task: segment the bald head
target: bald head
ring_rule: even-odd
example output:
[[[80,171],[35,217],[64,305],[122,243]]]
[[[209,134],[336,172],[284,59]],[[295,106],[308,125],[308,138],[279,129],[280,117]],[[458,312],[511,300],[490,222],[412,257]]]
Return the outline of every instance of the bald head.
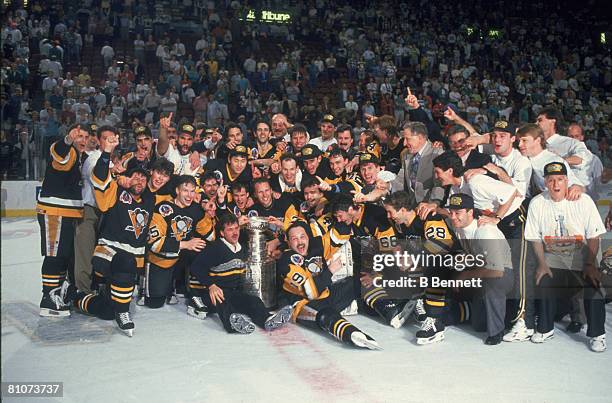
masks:
[[[573,123],[568,127],[567,133],[568,137],[570,137],[579,141],[584,141],[584,132],[582,128],[579,124]]]

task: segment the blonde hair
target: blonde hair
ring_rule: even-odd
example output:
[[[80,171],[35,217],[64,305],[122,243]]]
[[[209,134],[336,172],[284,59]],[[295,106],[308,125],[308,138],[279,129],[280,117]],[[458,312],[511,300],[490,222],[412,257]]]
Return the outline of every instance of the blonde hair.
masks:
[[[540,139],[540,144],[543,150],[546,148],[546,141],[543,130],[536,124],[529,123],[522,126],[517,130],[516,135],[518,138],[525,137],[529,136],[535,139]]]

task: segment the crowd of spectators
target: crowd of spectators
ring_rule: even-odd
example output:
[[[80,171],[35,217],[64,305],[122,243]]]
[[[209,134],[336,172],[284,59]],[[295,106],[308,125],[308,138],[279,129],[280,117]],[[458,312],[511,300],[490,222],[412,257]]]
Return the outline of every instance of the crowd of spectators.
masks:
[[[116,126],[123,130],[122,148],[134,146],[133,125],[147,124],[155,134],[160,115],[172,113],[176,124],[186,119],[193,123],[222,128],[231,121],[240,123],[249,138],[255,122],[281,112],[292,122],[304,124],[315,138],[322,115],[330,113],[353,127],[356,137],[366,124],[368,115],[394,115],[400,127],[408,117],[405,99],[409,87],[444,135],[444,110],[449,105],[484,134],[499,117],[517,123],[533,122],[543,106],[556,106],[568,121],[582,125],[588,146],[608,168],[611,164],[612,61],[609,44],[602,44],[596,7],[549,6],[544,1],[518,2],[511,13],[500,1],[448,2],[309,1],[305,2],[220,2],[196,0],[149,1],[139,0],[87,0],[78,2],[32,1],[24,9],[15,3],[5,8],[2,20],[2,131],[1,136],[2,178],[41,178],[47,147],[74,122]],[[287,25],[247,20],[248,10],[274,10],[292,15]],[[83,60],[85,49],[93,49],[91,59]]]

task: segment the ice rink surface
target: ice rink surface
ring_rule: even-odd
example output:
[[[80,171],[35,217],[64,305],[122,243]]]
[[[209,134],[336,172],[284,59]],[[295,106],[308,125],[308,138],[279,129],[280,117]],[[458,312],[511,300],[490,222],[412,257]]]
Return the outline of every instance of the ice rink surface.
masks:
[[[184,304],[169,306],[154,311],[133,305],[135,334],[131,339],[118,332],[114,321],[106,322],[74,312],[69,318],[40,318],[38,314],[41,291],[38,223],[34,218],[8,219],[2,218],[1,292],[2,324],[2,381],[64,382],[63,399],[2,398],[7,402],[46,401],[69,402],[224,402],[228,401],[303,402],[397,402],[401,401],[456,402],[612,402],[612,346],[604,353],[593,353],[588,348],[585,332],[573,336],[562,330],[567,323],[559,324],[553,339],[539,346],[530,342],[485,346],[483,334],[474,333],[469,326],[447,328],[445,342],[418,347],[414,341],[417,325],[413,320],[398,331],[366,316],[351,316],[350,320],[378,341],[384,351],[363,351],[343,346],[327,335],[290,324],[272,334],[259,330],[250,335],[227,335],[215,315],[203,321],[186,316]],[[608,344],[612,344],[612,305],[608,303],[606,325]]]

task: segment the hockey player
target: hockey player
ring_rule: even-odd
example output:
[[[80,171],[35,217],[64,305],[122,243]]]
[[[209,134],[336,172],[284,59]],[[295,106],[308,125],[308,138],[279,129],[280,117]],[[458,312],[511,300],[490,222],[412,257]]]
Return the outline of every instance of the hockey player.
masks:
[[[135,327],[129,312],[129,308],[136,279],[137,268],[143,268],[145,249],[149,225],[155,204],[153,193],[145,192],[147,184],[148,174],[142,167],[136,167],[126,175],[130,178],[129,187],[120,186],[112,177],[109,168],[110,156],[118,144],[118,138],[111,136],[101,142],[102,153],[92,172],[92,176],[97,204],[103,215],[97,244],[92,261],[94,272],[106,279],[110,291],[109,295],[112,302],[116,321],[120,329],[131,337]]]
[[[64,304],[64,297],[60,287],[68,275],[73,277],[74,245],[75,226],[78,219],[83,217],[83,204],[81,188],[81,156],[85,149],[86,143],[90,130],[89,126],[73,125],[65,137],[53,143],[50,149],[50,160],[38,199],[36,207],[41,234],[41,253],[44,257],[41,270],[42,280],[42,298],[40,304],[40,315],[48,317],[61,317],[70,315],[69,307]],[[74,285],[74,277],[70,282]]]
[[[239,333],[246,334],[254,332],[256,325],[268,331],[275,330],[289,321],[292,314],[292,307],[288,305],[283,307],[275,314],[271,314],[265,307],[260,298],[242,292],[242,277],[246,270],[246,251],[238,241],[240,231],[237,219],[234,215],[226,213],[221,215],[218,220],[219,238],[209,244],[196,258],[190,268],[190,272],[204,288],[197,295],[201,300],[203,306],[213,307],[219,316],[225,330],[229,333]]]
[[[192,176],[182,175],[177,178],[174,199],[170,201],[164,201],[156,205],[149,230],[146,273],[146,283],[145,304],[151,308],[160,308],[172,292],[172,286],[173,272],[183,267],[176,267],[179,261],[179,252],[185,250],[200,252],[206,244],[203,238],[211,225],[213,219],[205,215],[204,210],[194,201],[196,182]]]
[[[302,221],[296,221],[289,228],[287,232],[289,249],[285,251],[277,263],[277,273],[282,283],[282,290],[279,298],[282,303],[290,303],[294,304],[292,319],[302,324],[317,326],[342,342],[363,348],[376,349],[380,348],[376,341],[343,318],[339,313],[351,303],[354,297],[353,281],[351,277],[332,284],[331,280],[332,276],[340,267],[340,261],[336,260],[329,266],[320,250],[312,247],[308,225]]]
[[[403,239],[410,239],[414,238],[423,239],[422,247],[425,253],[434,255],[441,254],[456,253],[460,249],[456,241],[456,236],[443,216],[435,213],[430,213],[425,220],[421,220],[416,211],[416,201],[413,196],[406,192],[402,191],[391,194],[383,203],[388,217],[395,225],[398,238]],[[428,344],[443,340],[445,327],[444,316],[447,305],[446,289],[438,287],[426,287],[423,299],[417,299],[415,310],[417,320],[422,323],[422,327],[416,334],[417,345]],[[449,278],[450,267],[430,267],[416,268],[424,275],[430,278],[434,277]],[[382,294],[385,290],[379,290],[378,295]],[[405,315],[399,318],[406,320]]]

